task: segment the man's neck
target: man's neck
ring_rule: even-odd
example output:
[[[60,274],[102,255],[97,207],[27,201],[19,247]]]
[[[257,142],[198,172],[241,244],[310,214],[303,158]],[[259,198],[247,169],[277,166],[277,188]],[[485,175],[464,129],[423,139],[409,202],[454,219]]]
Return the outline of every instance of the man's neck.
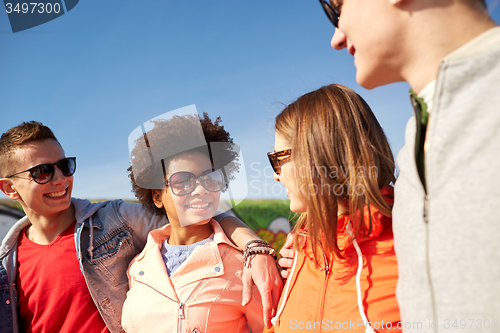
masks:
[[[27,212],[27,215],[32,225],[27,230],[26,234],[29,239],[35,243],[43,245],[50,244],[70,226],[75,219],[75,211],[72,204],[69,208],[56,214],[45,216],[39,215],[33,212]]]
[[[484,12],[474,11],[464,5],[455,5],[428,8],[424,8],[419,11],[411,12],[415,17],[412,23],[414,25],[411,30],[415,33],[410,38],[412,41],[412,46],[407,55],[407,64],[404,69],[402,75],[412,88],[417,95],[428,84],[437,79],[440,64],[441,60],[451,53],[493,27],[497,26],[495,22]]]

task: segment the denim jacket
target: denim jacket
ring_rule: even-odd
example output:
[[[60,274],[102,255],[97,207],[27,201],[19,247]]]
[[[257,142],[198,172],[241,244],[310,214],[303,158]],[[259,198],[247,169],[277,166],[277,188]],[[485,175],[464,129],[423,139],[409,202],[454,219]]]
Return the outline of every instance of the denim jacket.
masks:
[[[73,198],[72,203],[75,208],[76,225],[75,230],[76,256],[92,297],[103,319],[111,332],[123,332],[121,324],[121,316],[122,308],[128,289],[128,279],[126,273],[129,263],[144,247],[146,243],[148,232],[169,222],[165,216],[156,216],[146,211],[140,204],[123,202],[119,200],[96,203]],[[20,232],[30,223],[27,217],[23,217],[11,228],[0,247],[0,333],[9,332],[19,333],[17,304],[16,275],[17,267],[17,243]],[[221,214],[216,217],[217,221],[223,218],[228,214]]]

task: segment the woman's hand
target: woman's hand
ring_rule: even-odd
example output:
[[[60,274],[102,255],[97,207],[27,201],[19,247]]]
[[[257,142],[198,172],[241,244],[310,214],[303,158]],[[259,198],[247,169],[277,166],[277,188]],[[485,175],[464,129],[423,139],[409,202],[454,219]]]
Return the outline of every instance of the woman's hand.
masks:
[[[279,251],[281,257],[278,261],[279,266],[283,268],[281,271],[281,274],[282,278],[287,279],[289,275],[289,271],[287,270],[292,267],[295,254],[294,250],[292,249],[294,241],[294,235],[292,234],[288,234],[287,239],[284,245],[280,251],[280,253]]]
[[[264,254],[252,255],[251,263],[246,265],[243,270],[243,294],[242,305],[245,306],[250,302],[253,296],[253,284],[255,284],[261,296],[263,307],[264,324],[268,328],[272,327],[271,320],[276,313],[276,311],[283,287],[283,283],[279,273],[274,258],[270,255]]]

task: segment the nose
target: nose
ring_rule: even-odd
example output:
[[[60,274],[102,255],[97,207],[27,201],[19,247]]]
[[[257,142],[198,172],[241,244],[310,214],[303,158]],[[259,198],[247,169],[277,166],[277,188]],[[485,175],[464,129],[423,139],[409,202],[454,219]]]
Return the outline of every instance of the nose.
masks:
[[[201,179],[196,179],[195,185],[194,185],[195,187],[192,193],[192,195],[203,195],[209,192],[202,184],[201,181]]]
[[[274,180],[280,182],[280,178],[279,180],[280,177],[275,171],[273,175]]]
[[[338,28],[336,28],[333,37],[332,35],[331,44],[332,48],[337,49],[335,50],[340,50],[347,47],[347,39],[345,34]]]
[[[61,184],[66,182],[67,181],[67,177],[63,175],[60,169],[56,166],[54,166],[54,173],[53,177],[51,181],[54,184]]]

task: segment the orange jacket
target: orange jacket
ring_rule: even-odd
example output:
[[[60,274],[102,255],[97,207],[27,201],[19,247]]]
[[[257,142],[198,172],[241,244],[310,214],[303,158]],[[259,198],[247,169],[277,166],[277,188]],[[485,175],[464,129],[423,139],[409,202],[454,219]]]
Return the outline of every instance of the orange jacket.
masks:
[[[311,244],[306,232],[301,231],[297,234],[301,237],[301,250],[296,252],[291,274],[283,290],[273,328],[264,332],[357,332],[366,332],[358,305],[358,296],[356,278],[359,257],[354,245],[345,231],[350,219],[347,215],[338,219],[338,245],[345,259],[338,259],[332,254],[328,255],[320,249],[318,255],[324,254],[324,259],[320,258],[318,267],[314,264]],[[360,281],[362,305],[362,310],[375,332],[401,332],[399,310],[395,295],[396,284],[398,276],[396,258],[393,245],[392,220],[385,216],[374,207],[370,206],[373,228],[370,234],[358,240],[363,262]],[[388,202],[392,202],[393,192],[392,187],[387,187],[381,190]],[[369,209],[365,208],[366,217]]]
[[[122,327],[128,332],[166,332],[170,333],[201,332],[205,333],[228,332],[249,333],[248,323],[254,332],[261,332],[264,326],[262,306],[260,296],[254,285],[253,299],[246,307],[242,306],[242,281],[243,259],[242,255],[226,236],[218,223],[213,218],[210,223],[215,234],[214,241],[196,247],[184,263],[169,277],[160,251],[163,241],[170,236],[170,224],[150,232],[144,250],[132,260],[128,271],[130,286],[122,311]]]

